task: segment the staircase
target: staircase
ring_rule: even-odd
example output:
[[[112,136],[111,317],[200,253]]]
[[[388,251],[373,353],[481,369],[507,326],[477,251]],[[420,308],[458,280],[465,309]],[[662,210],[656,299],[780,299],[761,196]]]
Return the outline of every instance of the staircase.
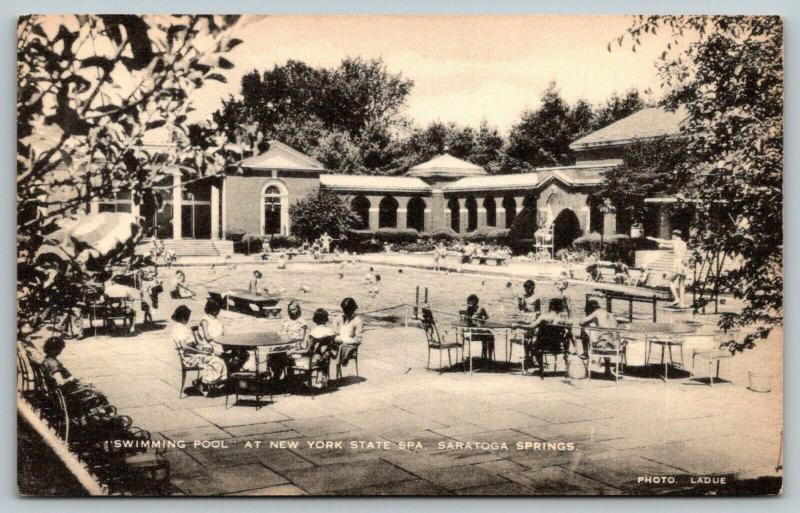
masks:
[[[233,242],[225,240],[210,240],[188,239],[180,240],[163,240],[165,248],[173,252],[178,259],[182,257],[204,257],[213,258],[218,257],[223,258],[233,254]],[[137,252],[147,253],[153,247],[149,241],[145,241],[138,246]]]

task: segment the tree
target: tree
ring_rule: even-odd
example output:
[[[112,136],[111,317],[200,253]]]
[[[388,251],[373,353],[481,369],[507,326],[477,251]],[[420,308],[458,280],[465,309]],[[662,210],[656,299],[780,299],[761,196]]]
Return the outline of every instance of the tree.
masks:
[[[646,107],[646,103],[639,93],[638,89],[632,88],[627,91],[621,96],[615,92],[605,103],[600,105],[595,111],[592,123],[592,130],[600,129],[628,116]]]
[[[634,223],[643,223],[648,213],[644,200],[649,197],[672,196],[682,192],[684,186],[690,179],[683,164],[685,159],[684,142],[681,138],[663,137],[655,140],[635,142],[623,151],[622,164],[605,172],[596,196],[609,201],[620,217]]]
[[[574,162],[569,145],[581,135],[587,133],[591,127],[591,116],[586,101],[581,101],[572,109],[561,96],[553,81],[543,94],[540,107],[523,113],[521,121],[513,126],[509,135],[508,155],[521,163],[521,169],[543,166],[569,165]]]
[[[335,68],[313,68],[302,62],[291,60],[261,74],[255,70],[243,76],[241,84],[241,98],[229,98],[213,116],[221,132],[230,138],[238,137],[241,124],[255,124],[262,137],[261,151],[269,139],[276,139],[319,159],[329,170],[350,173],[360,173],[371,171],[384,172],[396,168],[396,147],[392,142],[395,132],[407,126],[401,113],[414,83],[399,74],[390,73],[381,59],[346,58]]]
[[[783,322],[783,234],[782,230],[783,182],[783,23],[778,16],[650,16],[637,18],[625,34],[616,40],[620,47],[627,38],[635,51],[645,36],[661,31],[669,31],[669,41],[660,58],[658,66],[663,86],[670,91],[663,104],[669,108],[686,106],[689,118],[683,131],[686,156],[685,168],[694,178],[682,188],[687,200],[698,212],[690,243],[699,255],[721,252],[742,265],[721,269],[725,285],[746,304],[741,312],[722,316],[721,327],[752,326],[756,332],[745,337],[745,345],[751,345],[756,338],[767,336],[773,326]],[[688,45],[680,46],[688,34],[693,35]]]
[[[49,320],[72,309],[81,297],[85,287],[100,278],[77,262],[53,256],[48,239],[68,222],[83,214],[91,200],[124,191],[137,204],[142,202],[144,194],[176,168],[194,169],[196,173],[214,173],[226,164],[222,152],[207,152],[191,145],[185,120],[191,106],[188,95],[208,80],[226,81],[219,71],[234,66],[223,55],[242,41],[224,35],[238,18],[230,16],[158,16],[104,15],[96,16],[21,16],[17,29],[17,154],[18,254],[17,259],[18,339],[25,340]],[[142,145],[142,139],[149,130],[168,129],[173,144],[168,148],[153,149]],[[114,255],[103,264],[111,265],[124,255]]]
[[[304,240],[315,240],[326,232],[334,238],[338,238],[357,225],[358,220],[347,202],[334,192],[322,190],[306,195],[291,206],[289,211],[293,233]]]
[[[447,153],[455,157],[468,161],[486,168],[491,173],[497,173],[503,169],[506,157],[505,152],[505,141],[496,128],[491,127],[484,119],[477,130],[471,127],[463,127],[454,123],[432,122],[427,127],[414,129],[407,138],[400,143],[400,168],[404,170],[442,154]]]

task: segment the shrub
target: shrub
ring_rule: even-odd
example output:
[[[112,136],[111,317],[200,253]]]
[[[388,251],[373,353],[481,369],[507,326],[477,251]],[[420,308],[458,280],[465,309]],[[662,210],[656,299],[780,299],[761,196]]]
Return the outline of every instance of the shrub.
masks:
[[[380,228],[372,234],[376,240],[382,243],[399,244],[416,242],[419,238],[419,232],[414,229],[388,228]]]
[[[594,232],[588,235],[580,237],[574,240],[572,244],[573,250],[586,254],[594,252],[599,255],[600,259],[611,261],[621,261],[629,265],[633,265],[635,261],[635,253],[637,250],[650,249],[655,249],[657,244],[644,238],[632,238],[626,234],[617,234],[604,238],[598,233]]]
[[[273,250],[277,249],[290,248],[296,248],[301,246],[302,242],[299,238],[294,236],[277,235],[273,235],[268,237],[270,242],[270,246]]]
[[[344,240],[342,242],[341,247],[347,251],[359,253],[378,252],[383,250],[383,245],[374,236],[375,234],[369,230],[350,230],[346,232]]]
[[[436,242],[452,242],[461,240],[461,236],[454,229],[447,227],[449,228],[443,228],[421,234],[421,238],[424,240],[428,240]]]
[[[413,253],[416,252],[430,252],[434,250],[434,243],[431,241],[422,241],[418,242],[398,244],[392,244],[392,251],[405,251]]]
[[[226,239],[234,242],[235,243],[241,241],[245,234],[243,230],[234,229],[226,232]]]
[[[513,255],[525,255],[534,250],[535,239],[530,238],[516,239],[509,237],[506,244],[511,250]]]
[[[589,234],[576,238],[572,243],[572,248],[574,250],[587,255],[590,253],[601,253],[601,247],[602,235],[596,232],[592,232]]]
[[[323,190],[310,193],[289,207],[289,213],[292,224],[292,229],[295,235],[305,240],[315,240],[326,232],[335,239],[339,237],[357,223],[357,218],[346,201],[334,192]]]
[[[510,240],[533,239],[537,228],[537,213],[535,208],[525,207],[515,218],[509,230],[508,237]]]
[[[464,240],[467,242],[495,244],[503,245],[507,244],[510,229],[500,229],[493,227],[482,227],[464,236]]]

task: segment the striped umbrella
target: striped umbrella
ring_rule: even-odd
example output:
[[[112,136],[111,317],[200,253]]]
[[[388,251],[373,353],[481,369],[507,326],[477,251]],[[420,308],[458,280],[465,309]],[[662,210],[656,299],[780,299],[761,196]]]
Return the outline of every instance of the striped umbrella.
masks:
[[[67,249],[72,249],[72,253],[77,259],[81,260],[106,256],[132,241],[139,234],[140,228],[135,215],[128,213],[118,213],[104,212],[89,215],[80,220],[66,232],[66,236],[62,244]]]

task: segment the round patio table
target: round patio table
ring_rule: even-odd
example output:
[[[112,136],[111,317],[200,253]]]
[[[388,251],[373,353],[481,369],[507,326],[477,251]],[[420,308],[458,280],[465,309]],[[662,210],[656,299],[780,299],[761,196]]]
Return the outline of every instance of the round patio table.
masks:
[[[471,337],[468,343],[463,334],[472,330],[478,330],[482,329],[492,331],[501,330],[505,331],[506,345],[508,344],[508,332],[512,327],[508,323],[504,323],[488,320],[466,319],[459,319],[451,322],[451,326],[457,330],[457,333],[461,334],[462,343],[467,349],[467,356],[469,363],[469,371],[471,375],[473,371],[473,364],[471,354],[471,342]]]
[[[684,337],[697,331],[697,326],[684,323],[661,323],[633,322],[621,327],[620,331],[626,331],[630,333],[638,333],[645,334],[646,345],[645,348],[645,366],[649,365],[650,358],[652,351],[652,346],[656,345],[661,347],[661,362],[664,366],[664,371],[662,378],[666,384],[668,378],[668,368],[670,364],[674,365],[674,361],[672,351],[672,346],[676,346],[680,349],[681,365],[685,366],[683,350]],[[665,358],[667,351],[669,355],[669,363]]]

